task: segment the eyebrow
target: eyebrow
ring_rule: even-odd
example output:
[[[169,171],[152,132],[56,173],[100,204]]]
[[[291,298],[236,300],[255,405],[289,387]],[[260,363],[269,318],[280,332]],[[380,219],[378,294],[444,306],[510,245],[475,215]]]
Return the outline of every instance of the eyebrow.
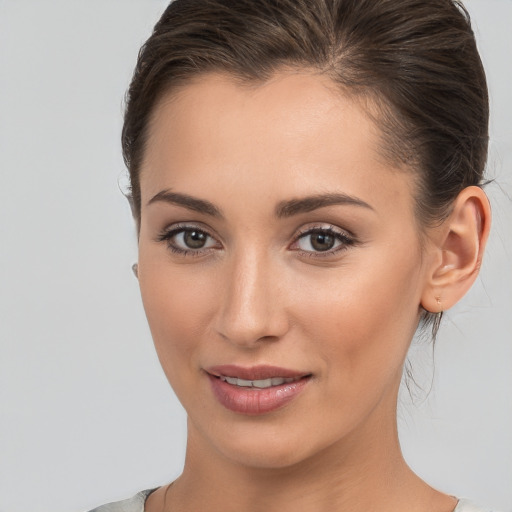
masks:
[[[375,211],[373,207],[359,198],[341,193],[330,193],[310,196],[281,202],[276,208],[276,217],[281,218],[290,217],[298,214],[310,212],[320,208],[335,205],[348,205],[360,207]]]
[[[277,205],[275,212],[276,218],[285,218],[300,214],[310,212],[325,207],[336,205],[348,205],[362,207],[374,211],[373,207],[359,198],[341,193],[331,193],[329,194],[321,194],[283,201]],[[162,190],[149,200],[148,205],[158,202],[163,202],[180,206],[193,211],[214,217],[223,218],[221,210],[212,203],[206,200],[196,198],[186,194],[174,192],[167,190]]]
[[[168,190],[162,190],[149,200],[147,204],[148,205],[158,202],[163,202],[180,206],[193,211],[214,217],[221,218],[223,217],[221,212],[215,205],[208,201],[190,196],[186,194],[179,193]]]

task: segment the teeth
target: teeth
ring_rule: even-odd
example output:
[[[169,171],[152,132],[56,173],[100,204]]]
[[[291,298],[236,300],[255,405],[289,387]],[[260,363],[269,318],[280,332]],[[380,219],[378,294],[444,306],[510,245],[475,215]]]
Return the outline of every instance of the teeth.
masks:
[[[227,381],[230,384],[234,385],[238,385],[238,380],[237,378],[227,377],[223,377],[222,375],[221,380]]]
[[[278,386],[287,383],[299,380],[301,377],[291,378],[287,378],[275,377],[266,379],[258,380],[249,380],[241,379],[234,377],[220,376],[220,379],[232,385],[243,387],[248,387],[262,389],[268,388],[274,386]]]
[[[259,380],[257,380],[253,381],[253,387],[260,388],[266,388],[270,387],[275,384],[272,383],[272,379],[270,377],[269,379]]]

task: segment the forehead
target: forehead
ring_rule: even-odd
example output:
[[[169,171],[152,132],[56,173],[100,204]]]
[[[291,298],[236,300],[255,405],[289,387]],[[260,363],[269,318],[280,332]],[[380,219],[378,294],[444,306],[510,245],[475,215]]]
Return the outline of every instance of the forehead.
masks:
[[[192,194],[200,185],[205,191],[212,190],[220,182],[239,193],[249,189],[272,196],[286,192],[289,196],[303,195],[305,191],[324,193],[335,187],[346,193],[375,195],[377,188],[382,196],[411,195],[409,173],[400,172],[380,155],[381,132],[359,102],[343,94],[328,77],[306,72],[283,72],[262,83],[243,84],[226,75],[216,74],[204,75],[164,97],[155,108],[148,134],[148,141],[141,171],[142,204],[162,189],[180,187]]]

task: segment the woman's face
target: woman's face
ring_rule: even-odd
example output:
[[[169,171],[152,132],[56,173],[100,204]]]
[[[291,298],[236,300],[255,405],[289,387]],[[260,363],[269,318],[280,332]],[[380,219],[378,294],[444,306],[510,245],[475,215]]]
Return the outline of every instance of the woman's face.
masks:
[[[160,361],[171,384],[189,415],[189,434],[205,454],[219,454],[244,464],[261,467],[287,466],[317,454],[328,447],[376,444],[393,429],[396,397],[403,361],[419,319],[420,299],[426,276],[415,219],[411,174],[394,168],[379,153],[379,132],[357,103],[340,94],[328,79],[311,74],[287,72],[262,84],[242,85],[225,76],[212,74],[201,77],[159,103],[153,118],[141,174],[142,205],[139,248],[139,278],[144,305]]]

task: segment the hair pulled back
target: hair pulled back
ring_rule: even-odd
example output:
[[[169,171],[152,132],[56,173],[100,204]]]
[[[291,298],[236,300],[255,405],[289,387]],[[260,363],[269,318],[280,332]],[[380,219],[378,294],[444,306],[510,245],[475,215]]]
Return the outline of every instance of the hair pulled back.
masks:
[[[148,126],[154,106],[165,93],[206,72],[225,72],[242,81],[264,81],[282,67],[313,69],[330,77],[344,92],[361,98],[377,107],[376,121],[383,134],[382,150],[393,162],[413,169],[417,184],[416,207],[419,224],[425,226],[443,219],[449,211],[452,202],[464,187],[481,184],[487,157],[489,108],[485,74],[478,52],[468,13],[458,0],[175,0],[167,8],[140,52],[131,84],[127,93],[122,142],[123,156],[130,174],[132,206],[136,220],[140,221],[141,204],[139,175],[148,133]]]

